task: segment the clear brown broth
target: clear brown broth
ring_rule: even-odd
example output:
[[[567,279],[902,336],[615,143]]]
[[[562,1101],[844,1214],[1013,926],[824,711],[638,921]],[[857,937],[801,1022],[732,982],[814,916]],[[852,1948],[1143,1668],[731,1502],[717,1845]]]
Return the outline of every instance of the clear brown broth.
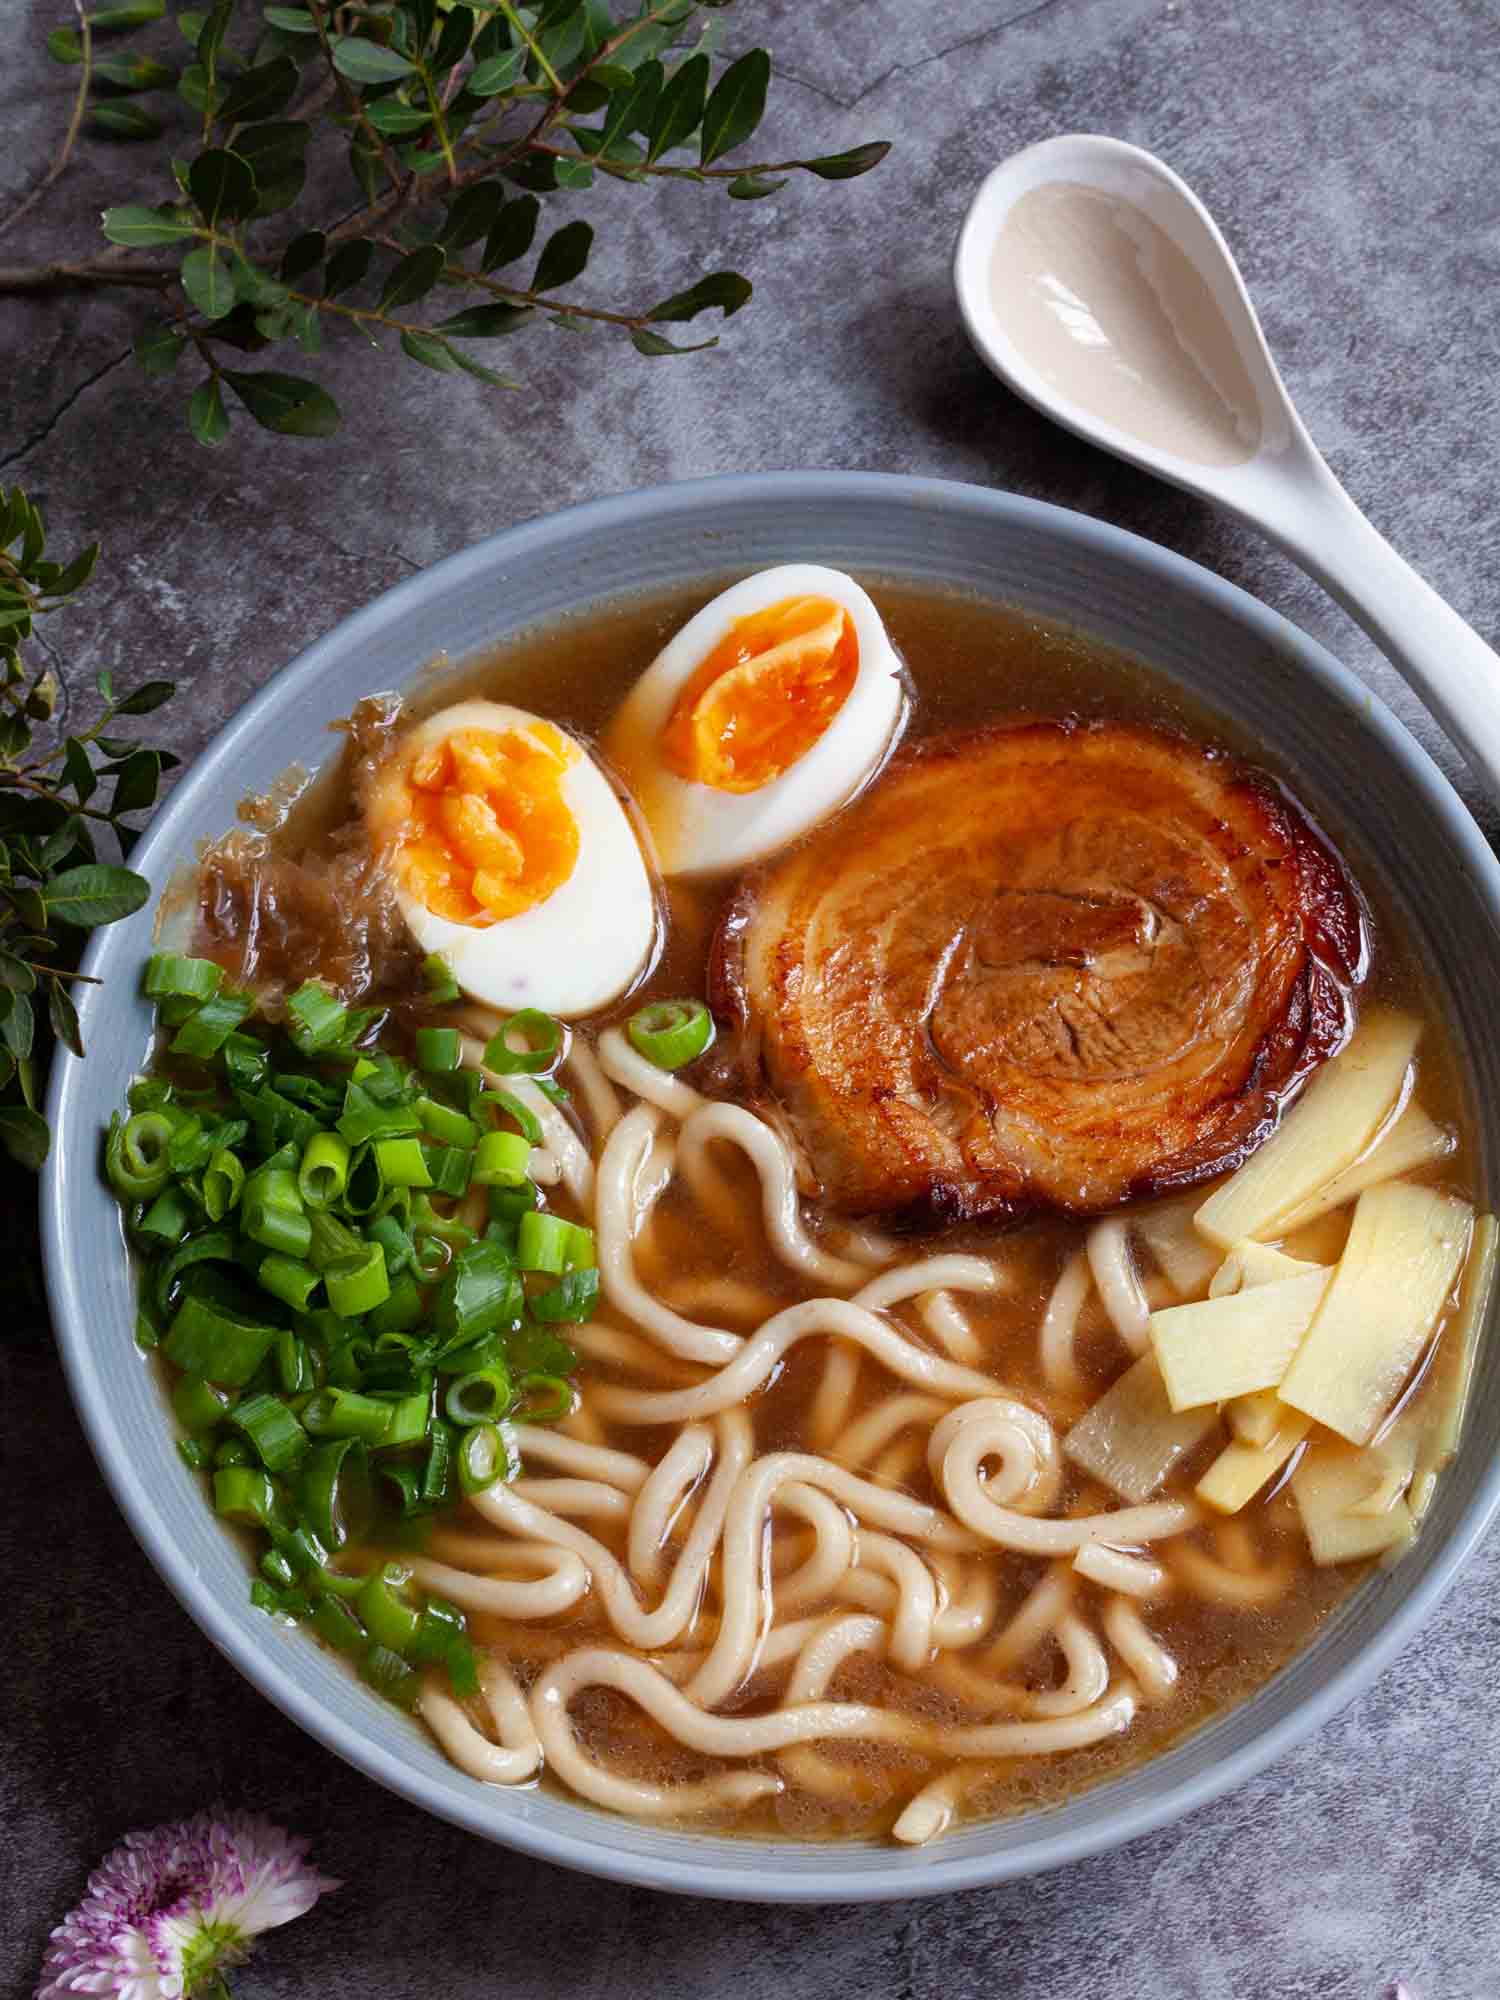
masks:
[[[1083,636],[986,601],[866,580],[912,677],[912,738],[1018,714],[1139,720],[1180,730],[1248,757],[1296,789],[1296,775],[1145,665]],[[988,1817],[1053,1803],[1140,1761],[1254,1691],[1296,1650],[1360,1580],[1366,1564],[1321,1572],[1310,1564],[1284,1476],[1246,1512],[1262,1558],[1291,1567],[1292,1587],[1269,1609],[1232,1610],[1179,1595],[1151,1608],[1151,1628],[1182,1668],[1177,1690],[1122,1737],[1065,1756],[1014,1760],[965,1803],[964,1817]],[[572,616],[456,666],[437,662],[407,696],[406,714],[425,714],[465,695],[483,693],[539,712],[596,742],[617,703],[669,635],[726,580]],[[1429,1114],[1455,1129],[1460,1145],[1431,1177],[1458,1193],[1472,1194],[1470,1126],[1458,1053],[1396,906],[1341,827],[1322,825],[1363,892],[1370,915],[1371,973],[1363,994],[1398,1004],[1425,1018],[1418,1091]],[[983,1366],[1021,1398],[1070,1420],[1040,1379],[1034,1338],[1043,1300],[1082,1233],[1078,1224],[1036,1224],[1003,1237],[1022,1279],[1006,1298],[981,1300],[969,1313],[987,1348]],[[637,1260],[644,1278],[671,1291],[699,1276],[739,1277],[777,1301],[800,1295],[761,1243],[755,1187],[746,1180],[744,1227],[725,1234],[670,1190]],[[785,1838],[880,1836],[933,1770],[884,1746],[828,1753],[858,1768],[860,1798],[834,1805],[792,1787],[727,1830]],[[730,882],[671,886],[661,953],[644,981],[595,1026],[626,1014],[648,997],[704,992],[707,949]],[[671,1743],[622,1699],[596,1690],[575,1707],[579,1737],[618,1770],[666,1782],[701,1776],[715,1765]],[[807,1408],[822,1365],[820,1351],[798,1347],[753,1406],[758,1451],[803,1446]],[[958,1722],[978,1719],[950,1691],[856,1657],[835,1678],[829,1698],[867,1699]],[[540,1631],[472,1617],[477,1636],[508,1654],[523,1680],[556,1652],[579,1641],[615,1641],[583,1601],[578,1614]],[[304,795],[281,820],[271,845],[282,856],[318,849],[350,818],[349,759],[341,772]],[[1097,1311],[1082,1357],[1098,1394],[1124,1364]],[[1042,1565],[1001,1552],[1002,1620],[1040,1576]],[[911,1249],[997,1246],[994,1229],[911,1239]],[[655,1459],[671,1434],[627,1428],[606,1440]],[[1325,1259],[1336,1256],[1348,1218],[1330,1218],[1306,1247]],[[1187,1492],[1224,1441],[1213,1433],[1172,1484]],[[1417,1394],[1439,1393],[1450,1362],[1440,1339]],[[1113,1505],[1113,1497],[1077,1473],[1063,1501]],[[593,1522],[589,1529],[623,1555],[624,1533]],[[923,1468],[908,1483],[917,1498],[935,1499]],[[581,1384],[608,1378],[608,1366],[590,1363]],[[754,1710],[759,1692],[753,1682],[734,1705]],[[866,1404],[884,1394],[865,1369]]]

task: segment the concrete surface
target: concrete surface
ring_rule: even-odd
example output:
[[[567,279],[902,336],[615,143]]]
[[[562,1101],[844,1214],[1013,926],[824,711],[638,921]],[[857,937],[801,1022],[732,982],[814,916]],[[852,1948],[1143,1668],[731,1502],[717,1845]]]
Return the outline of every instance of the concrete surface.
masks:
[[[1284,373],[1329,460],[1384,533],[1493,641],[1500,633],[1497,393],[1500,365],[1500,16],[1490,0],[848,0],[744,0],[724,21],[728,49],[766,40],[781,68],[766,132],[774,149],[824,151],[887,135],[899,149],[879,172],[847,187],[795,186],[774,203],[726,204],[688,186],[659,201],[623,188],[590,205],[601,245],[584,297],[650,301],[716,263],[743,265],[759,293],[716,354],[652,364],[605,338],[527,336],[504,355],[529,388],[519,398],[337,345],[315,367],[344,400],[347,427],[332,444],[277,440],[241,422],[216,454],[187,438],[178,385],[146,382],[125,357],[139,308],[128,294],[0,303],[0,479],[24,478],[63,540],[103,537],[101,581],[48,634],[72,668],[173,674],[185,685],[169,733],[188,752],[304,643],[404,573],[497,528],[580,497],[715,470],[806,465],[905,469],[993,483],[1086,510],[1169,544],[1250,588],[1328,643],[1391,700],[1473,797],[1453,758],[1350,621],[1252,533],[1076,443],[1000,392],[968,352],[949,299],[947,265],[956,222],[983,168],[1022,143],[1070,127],[1109,131],[1162,152],[1205,197],[1241,258]],[[1491,1539],[1422,1641],[1355,1707],[1265,1778],[1169,1831],[1052,1878],[933,1903],[798,1913],[702,1906],[583,1881],[478,1844],[392,1800],[298,1735],[221,1661],[158,1582],[106,1499],[45,1343],[22,1341],[2,1353],[0,1536],[10,1606],[0,1698],[0,1986],[28,1994],[41,1942],[117,1835],[223,1797],[264,1808],[305,1833],[347,1890],[265,1947],[240,1994],[415,2000],[712,1994],[730,2000],[981,2000],[1375,2000],[1403,1972],[1426,2000],[1491,2000],[1500,1990],[1500,1708],[1500,1545]],[[65,124],[71,77],[41,55],[41,36],[66,10],[11,5],[0,215],[42,170]],[[144,198],[137,152],[92,145],[3,246],[3,262],[91,244],[90,220],[107,199]]]

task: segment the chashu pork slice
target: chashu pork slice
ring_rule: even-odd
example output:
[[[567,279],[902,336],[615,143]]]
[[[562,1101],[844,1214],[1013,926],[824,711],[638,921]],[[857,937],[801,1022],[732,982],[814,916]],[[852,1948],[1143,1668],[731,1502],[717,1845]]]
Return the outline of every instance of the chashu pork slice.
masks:
[[[1362,909],[1348,879],[1288,798],[1264,774],[1171,732],[1136,724],[1027,721],[933,739],[901,756],[852,807],[740,888],[713,947],[715,1005],[737,1023],[752,1090],[779,1103],[826,1201],[845,1214],[883,1214],[915,1223],[1057,1212],[1088,1215],[1231,1168],[1272,1129],[1280,1100],[1343,1040],[1364,950]]]

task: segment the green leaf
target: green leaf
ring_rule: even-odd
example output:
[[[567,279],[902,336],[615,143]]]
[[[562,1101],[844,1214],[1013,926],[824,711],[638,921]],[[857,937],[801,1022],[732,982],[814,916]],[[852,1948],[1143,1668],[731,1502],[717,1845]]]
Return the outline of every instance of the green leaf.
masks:
[[[188,106],[201,116],[208,116],[219,94],[217,85],[210,83],[207,70],[200,64],[193,64],[183,73],[178,85],[178,95]],[[179,183],[185,185],[185,176],[179,175]]]
[[[236,0],[215,0],[203,29],[199,35],[196,46],[206,83],[212,84],[216,75],[218,58],[226,36]]]
[[[84,1051],[76,1009],[62,980],[54,979],[51,983],[48,997],[50,1022],[54,1035],[77,1056],[83,1056]]]
[[[282,55],[246,71],[231,84],[216,111],[216,118],[227,123],[241,123],[275,118],[291,100],[299,80],[298,64],[289,56]]]
[[[592,187],[594,180],[594,168],[588,160],[560,158],[552,161],[557,188],[578,190]]]
[[[208,20],[208,16],[204,11],[186,10],[176,15],[176,23],[180,31],[189,44],[196,47]]]
[[[89,121],[91,127],[103,136],[124,141],[139,141],[159,137],[165,129],[161,121],[138,104],[126,101],[94,103],[90,108]]]
[[[186,343],[181,333],[165,322],[155,321],[147,324],[136,337],[133,348],[137,362],[148,376],[161,376],[171,373],[178,361]]]
[[[322,351],[322,329],[319,309],[314,305],[288,306],[293,337],[303,352],[312,354]]]
[[[279,6],[265,6],[263,14],[268,24],[287,33],[302,35],[317,35],[317,22],[312,14],[305,9]]]
[[[372,127],[382,134],[396,138],[406,137],[425,129],[433,122],[430,110],[405,104],[392,97],[377,100],[365,105],[365,115]]]
[[[17,954],[7,949],[0,948],[0,987],[14,994],[28,994],[36,987],[36,976],[31,966]]]
[[[287,288],[252,262],[236,249],[231,254],[231,270],[237,299],[260,310],[280,306],[287,299]]]
[[[704,342],[688,344],[674,344],[663,337],[646,329],[637,329],[631,334],[632,343],[638,352],[647,357],[657,357],[698,352],[718,346],[719,342],[716,336]]]
[[[565,225],[551,236],[543,247],[531,284],[532,291],[545,291],[573,281],[585,268],[589,258],[594,232],[589,223],[579,220]]]
[[[639,129],[649,131],[653,124],[664,81],[664,71],[659,61],[653,60],[642,65],[630,88],[616,93],[600,132],[598,149],[606,154],[619,141]]]
[[[103,232],[110,242],[132,248],[156,247],[198,234],[197,225],[179,221],[143,205],[125,205],[105,209],[102,218]]]
[[[75,65],[81,63],[83,56],[82,44],[77,34],[71,28],[59,28],[50,32],[45,40],[49,55],[54,61],[67,65]]]
[[[150,895],[149,885],[142,877],[125,868],[106,864],[88,864],[61,873],[45,885],[42,893],[50,920],[81,928],[90,928],[119,920],[142,907]]]
[[[726,191],[730,198],[740,200],[757,200],[773,195],[787,185],[788,177],[771,178],[763,175],[741,174],[729,183]]]
[[[495,223],[504,200],[504,190],[497,181],[482,181],[462,191],[448,204],[444,223],[438,241],[452,250],[465,248],[487,236]]]
[[[96,788],[97,782],[92,763],[84,746],[78,739],[69,737],[66,741],[64,757],[64,774],[66,782],[73,788],[79,803],[86,803]]]
[[[195,390],[190,401],[188,419],[191,432],[200,444],[211,446],[221,443],[229,432],[229,418],[223,402],[218,377],[211,376]]]
[[[467,53],[474,35],[475,17],[466,6],[452,6],[446,17],[435,49],[427,64],[428,74],[434,78],[444,77]]]
[[[518,47],[477,63],[471,73],[464,81],[464,90],[482,99],[497,95],[514,87],[523,77],[527,51]]]
[[[149,749],[140,749],[131,755],[116,775],[111,810],[117,814],[146,811],[154,804],[159,786],[161,766],[159,754]]]
[[[765,49],[751,49],[723,73],[710,96],[704,112],[700,142],[700,163],[704,168],[743,143],[755,131],[764,113],[770,75],[770,59]]]
[[[35,1023],[33,1004],[30,998],[18,995],[13,997],[10,1006],[0,1010],[0,1039],[19,1064],[31,1055],[34,1043]]]
[[[176,692],[175,684],[165,680],[155,680],[144,683],[115,705],[114,715],[140,716],[151,713],[165,704]]]
[[[399,262],[388,276],[376,309],[383,313],[418,300],[434,287],[446,266],[446,254],[439,245],[431,244],[414,251]]]
[[[325,438],[337,432],[341,419],[337,404],[329,393],[314,382],[278,372],[241,373],[225,370],[224,377],[254,419],[268,430],[284,435]]]
[[[367,273],[373,257],[373,245],[366,239],[354,239],[338,247],[328,259],[325,273],[324,296],[330,298],[350,289],[361,281]]]
[[[444,341],[430,334],[417,332],[404,332],[400,338],[401,349],[412,359],[439,372],[453,372],[460,366]]]
[[[457,347],[449,349],[454,359],[463,371],[492,386],[508,390],[520,390],[520,384],[499,374],[485,365],[475,360]]]
[[[686,143],[701,124],[706,106],[710,64],[707,55],[694,55],[680,65],[666,84],[656,107],[647,135],[648,143],[647,160],[653,162],[662,154]]]
[[[212,246],[202,246],[186,254],[181,269],[181,282],[190,302],[203,316],[211,321],[223,318],[235,304],[235,293],[229,267]]]
[[[129,3],[91,13],[89,17],[90,32],[99,33],[117,32],[144,26],[165,17],[165,0],[129,0]]]
[[[99,543],[89,545],[68,563],[49,589],[49,595],[59,598],[69,596],[82,587],[90,578],[96,565],[99,552]]]
[[[891,150],[891,142],[871,142],[838,154],[798,162],[804,169],[825,180],[842,180],[856,177],[869,171],[879,164]]]
[[[202,153],[192,163],[189,174],[190,193],[211,229],[223,218],[244,219],[254,212],[257,194],[255,172],[249,161],[236,151],[214,147]]]
[[[515,332],[535,317],[534,307],[496,303],[468,308],[439,323],[434,331],[447,336],[463,338],[496,338]]]
[[[415,64],[392,49],[385,48],[357,36],[344,36],[334,42],[332,51],[334,67],[342,74],[358,84],[377,84],[396,80],[414,73]]]
[[[0,1144],[17,1164],[32,1171],[40,1171],[46,1160],[50,1144],[50,1131],[45,1119],[28,1107],[13,1104],[0,1106]]]
[[[722,271],[707,275],[689,288],[662,301],[647,313],[646,318],[652,321],[686,321],[708,309],[720,308],[726,318],[741,309],[752,295],[752,285],[743,275],[730,271]]]
[[[284,281],[291,282],[305,275],[323,261],[326,247],[326,237],[322,231],[314,229],[305,232],[293,239],[283,254],[279,268],[279,275]]]
[[[96,57],[93,64],[93,80],[116,91],[128,93],[170,87],[176,84],[179,73],[177,69],[140,54]]]
[[[535,236],[541,205],[534,195],[525,195],[507,203],[498,215],[487,237],[480,265],[481,271],[486,272],[524,256],[530,248]]]

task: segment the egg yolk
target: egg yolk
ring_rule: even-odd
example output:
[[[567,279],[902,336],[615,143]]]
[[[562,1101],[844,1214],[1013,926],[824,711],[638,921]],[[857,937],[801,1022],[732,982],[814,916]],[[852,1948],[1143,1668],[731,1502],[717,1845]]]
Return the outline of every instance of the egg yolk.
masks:
[[[855,683],[859,660],[857,636],[844,608],[826,598],[801,597],[785,600],[736,621],[685,684],[662,736],[662,755],[668,767],[680,777],[732,793],[753,792],[781,776],[813,747],[834,719]]]
[[[436,916],[481,927],[525,912],[545,900],[571,876],[579,851],[578,825],[561,792],[562,777],[579,754],[560,732],[544,724],[522,733],[463,729],[415,747],[392,781],[382,786],[371,819],[376,838],[389,839],[404,886]]]

